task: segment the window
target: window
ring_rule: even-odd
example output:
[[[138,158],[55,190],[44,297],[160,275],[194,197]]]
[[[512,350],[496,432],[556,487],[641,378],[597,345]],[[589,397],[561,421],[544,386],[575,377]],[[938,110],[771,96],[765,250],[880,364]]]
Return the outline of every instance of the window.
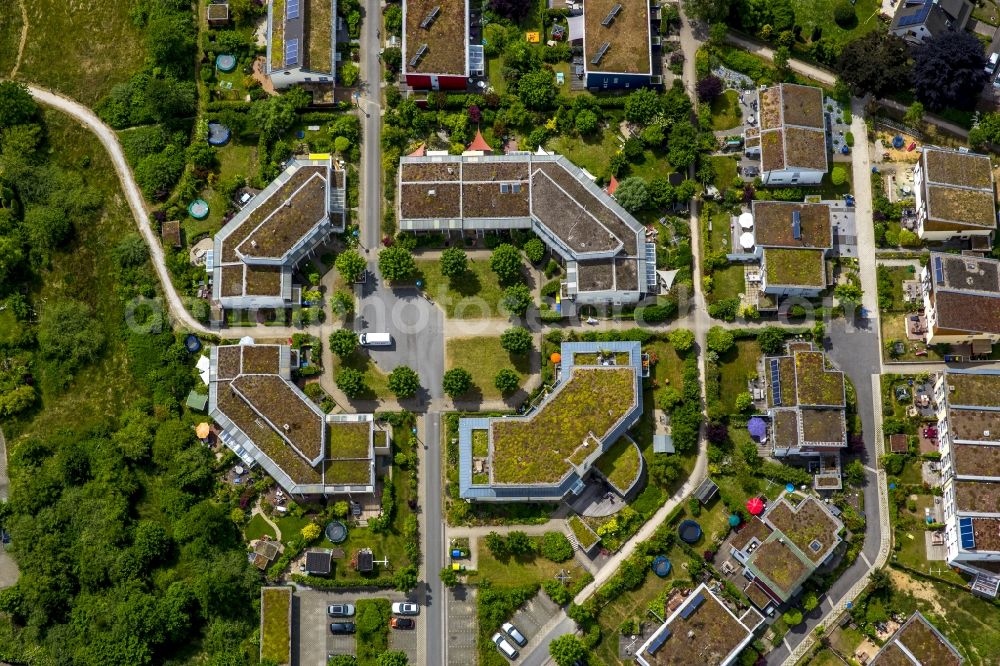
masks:
[[[614,77],[613,82],[616,86],[617,85],[619,81],[618,78],[619,77]]]

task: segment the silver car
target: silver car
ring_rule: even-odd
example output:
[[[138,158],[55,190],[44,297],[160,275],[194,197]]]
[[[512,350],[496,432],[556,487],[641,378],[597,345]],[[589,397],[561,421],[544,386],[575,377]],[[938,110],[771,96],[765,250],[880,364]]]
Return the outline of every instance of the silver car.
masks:
[[[525,646],[527,642],[526,638],[521,633],[513,624],[508,622],[502,625],[502,630],[516,643],[521,647]]]
[[[349,617],[355,615],[355,607],[351,604],[333,604],[328,606],[328,615],[331,617]]]

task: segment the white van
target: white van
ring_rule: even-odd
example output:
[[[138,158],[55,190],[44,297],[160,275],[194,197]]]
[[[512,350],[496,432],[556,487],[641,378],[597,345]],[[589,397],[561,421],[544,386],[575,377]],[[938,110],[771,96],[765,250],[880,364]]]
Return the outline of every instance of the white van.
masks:
[[[492,640],[500,651],[511,660],[516,659],[519,655],[519,653],[499,632],[493,635]]]
[[[373,346],[390,346],[392,343],[392,336],[388,333],[363,333],[359,335],[359,341],[362,346],[372,347]]]

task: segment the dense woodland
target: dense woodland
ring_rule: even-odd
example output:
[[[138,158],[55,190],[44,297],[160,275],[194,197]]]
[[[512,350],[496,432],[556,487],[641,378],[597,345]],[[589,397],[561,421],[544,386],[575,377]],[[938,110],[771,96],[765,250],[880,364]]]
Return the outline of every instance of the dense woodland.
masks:
[[[156,283],[144,243],[131,230],[111,168],[95,141],[61,117],[45,117],[20,85],[3,82],[0,87],[0,350],[3,356],[0,397],[11,479],[10,501],[0,504],[0,522],[12,534],[10,549],[21,571],[18,584],[0,593],[0,660],[36,664],[184,664],[195,657],[207,664],[255,663],[258,575],[247,564],[241,537],[230,515],[236,501],[214,496],[215,458],[194,438],[191,423],[182,417],[181,400],[195,383],[192,361],[177,335],[147,306],[133,307],[136,297],[156,295]],[[91,147],[56,145],[48,135],[54,131]],[[127,309],[136,325],[126,326]]]

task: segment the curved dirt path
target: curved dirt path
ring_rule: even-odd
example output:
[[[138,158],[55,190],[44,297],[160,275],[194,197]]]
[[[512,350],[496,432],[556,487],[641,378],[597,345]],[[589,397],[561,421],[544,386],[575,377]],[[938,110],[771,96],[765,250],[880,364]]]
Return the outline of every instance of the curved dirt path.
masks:
[[[10,74],[11,79],[15,78],[19,69],[22,60],[23,54],[26,44],[29,26],[28,16],[24,0],[19,0],[18,4],[22,15],[22,26],[17,55],[14,66]]]

